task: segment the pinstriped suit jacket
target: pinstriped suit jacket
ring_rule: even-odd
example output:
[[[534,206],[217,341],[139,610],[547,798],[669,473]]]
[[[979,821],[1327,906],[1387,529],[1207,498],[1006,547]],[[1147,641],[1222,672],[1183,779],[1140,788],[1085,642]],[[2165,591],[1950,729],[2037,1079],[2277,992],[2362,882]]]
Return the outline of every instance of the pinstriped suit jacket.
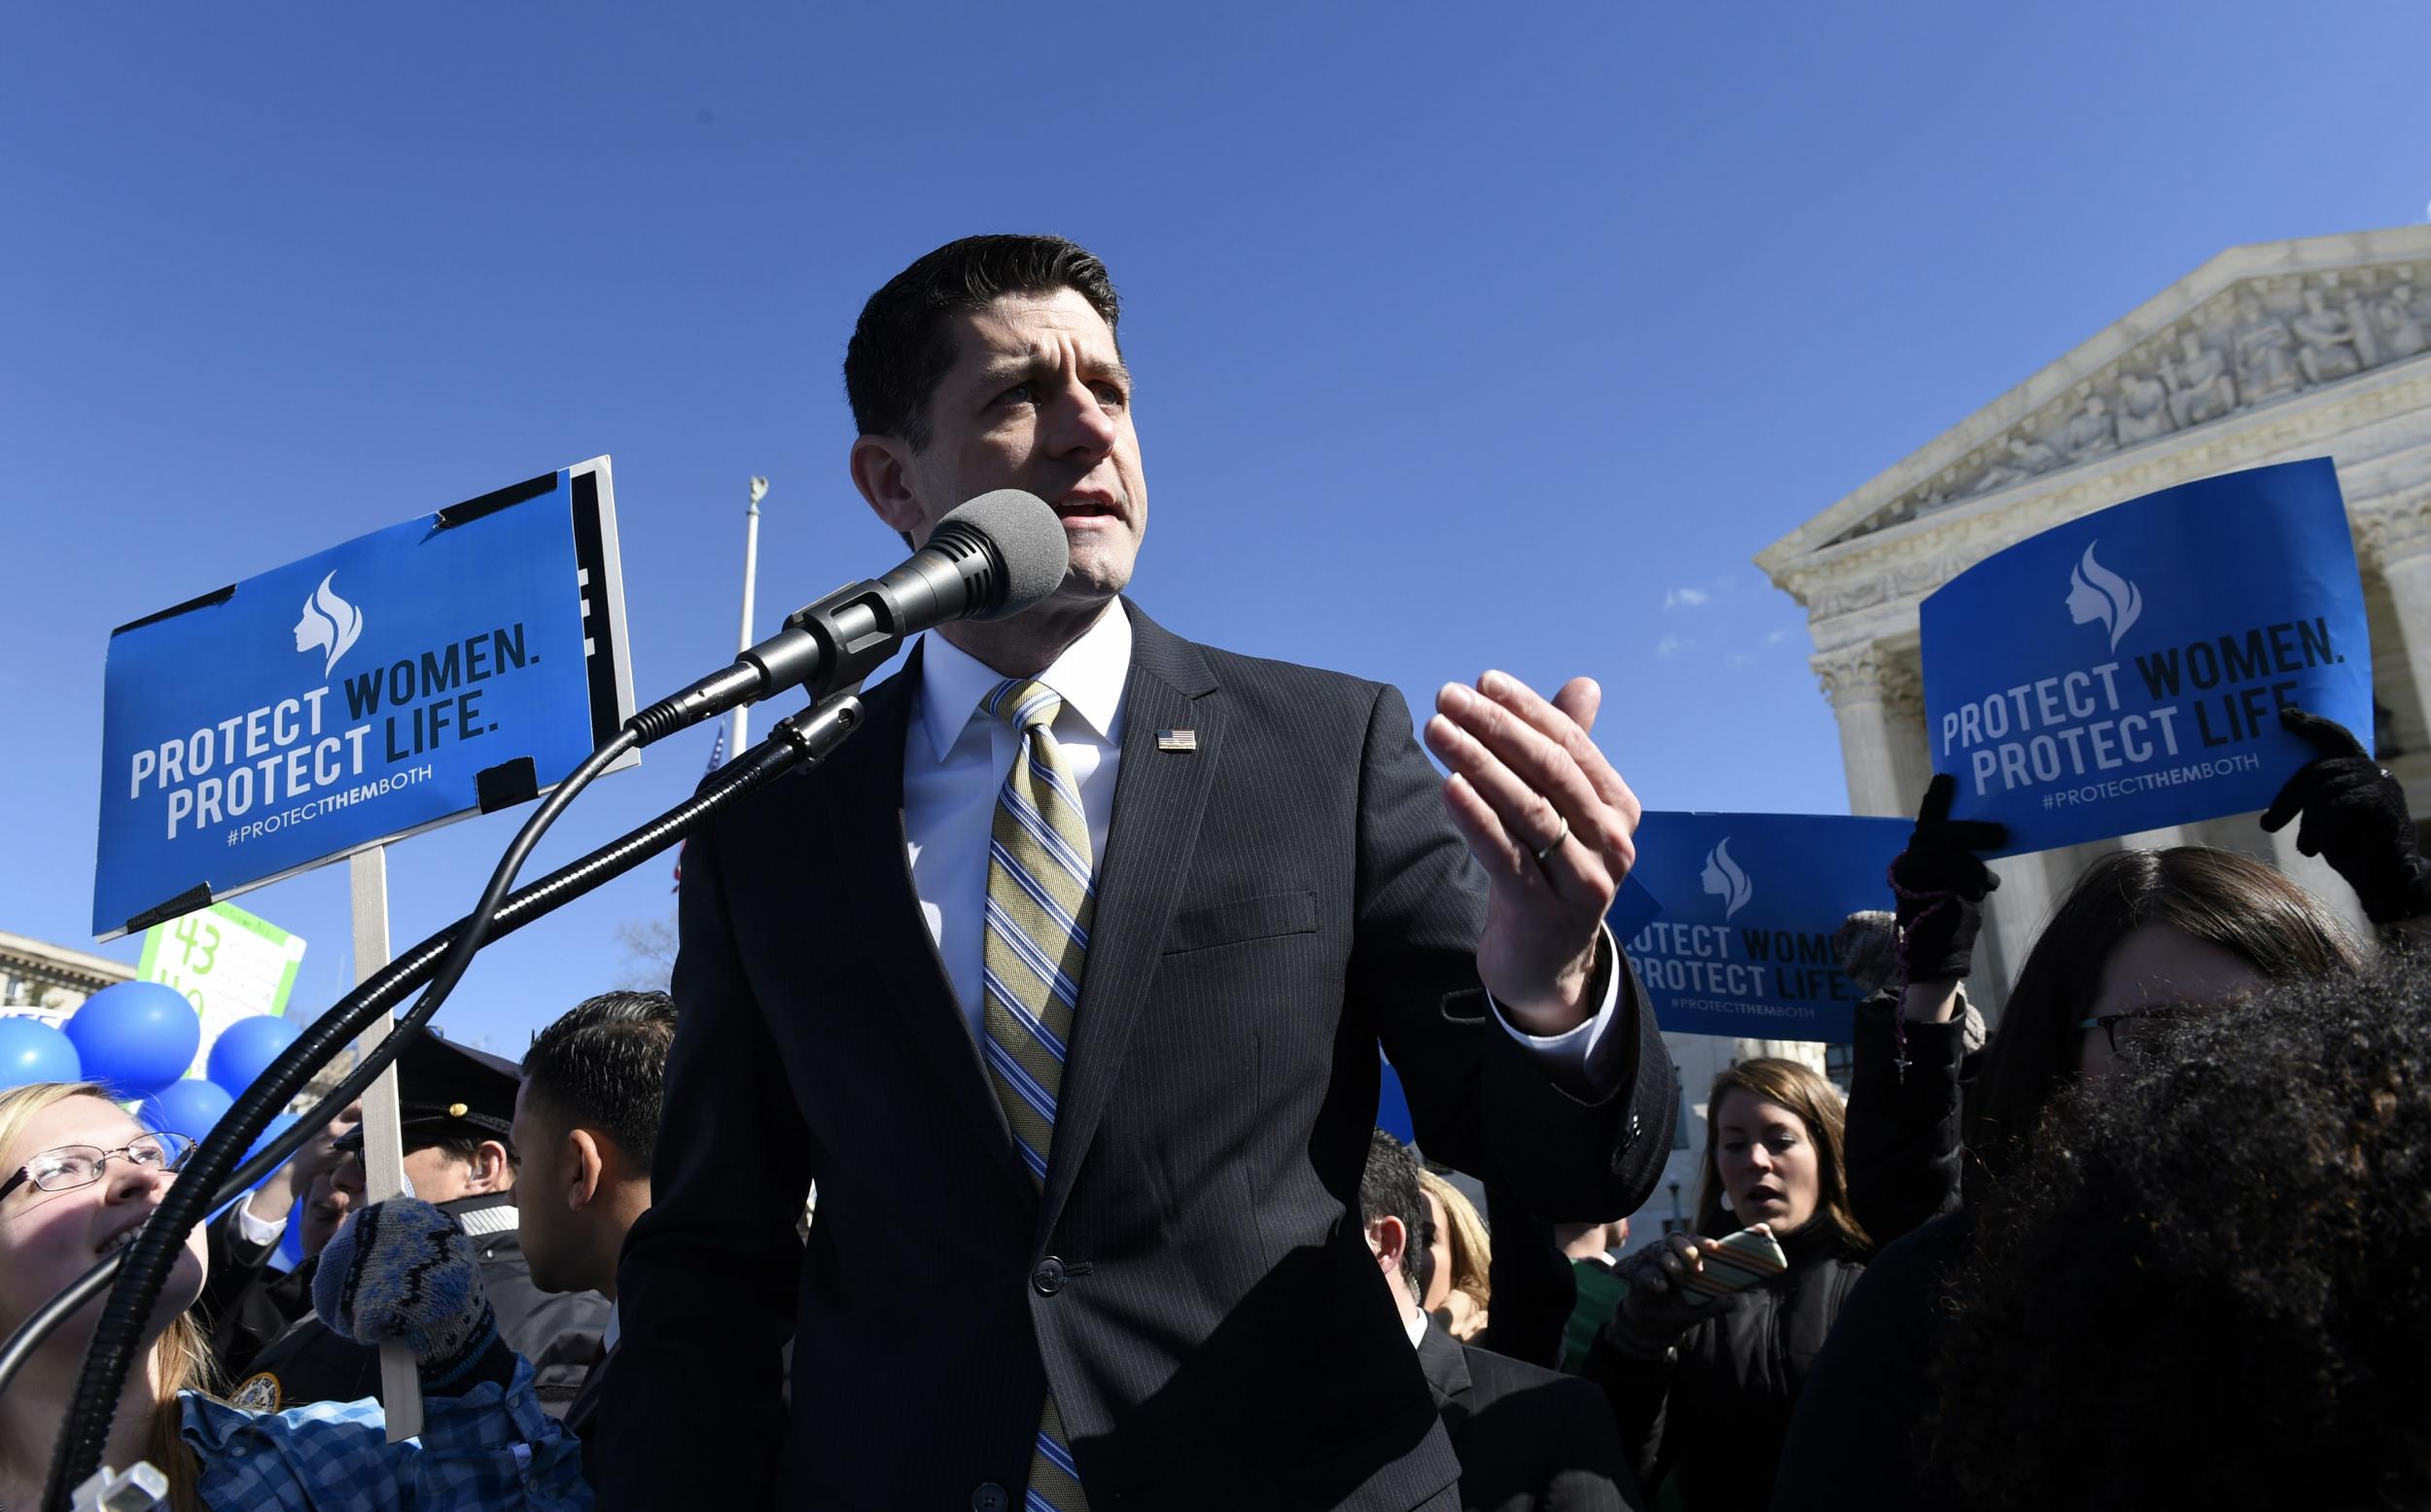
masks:
[[[1633,982],[1623,988],[1635,1058],[1619,1093],[1591,1105],[1556,1087],[1488,1014],[1473,966],[1485,883],[1448,821],[1402,699],[1389,686],[1203,648],[1167,633],[1135,609],[1122,761],[1045,1191],[1033,1193],[919,912],[904,859],[900,769],[915,674],[902,672],[868,694],[869,723],[824,769],[784,779],[691,841],[682,885],[679,1005],[652,1209],[630,1234],[620,1268],[618,1381],[602,1409],[604,1508],[860,1508],[1017,1506],[1042,1394],[1051,1383],[1095,1508],[1414,1507],[1451,1503],[1460,1470],[1400,1320],[1363,1244],[1355,1196],[1377,1106],[1379,1040],[1400,1073],[1427,1152],[1507,1186],[1541,1216],[1605,1219],[1637,1209],[1659,1177],[1675,1107],[1669,1060]],[[816,1178],[821,1200],[806,1250],[793,1237],[802,1192]],[[779,1403],[779,1350],[796,1335],[790,1412]],[[1194,728],[1196,752],[1159,752],[1156,731]]]

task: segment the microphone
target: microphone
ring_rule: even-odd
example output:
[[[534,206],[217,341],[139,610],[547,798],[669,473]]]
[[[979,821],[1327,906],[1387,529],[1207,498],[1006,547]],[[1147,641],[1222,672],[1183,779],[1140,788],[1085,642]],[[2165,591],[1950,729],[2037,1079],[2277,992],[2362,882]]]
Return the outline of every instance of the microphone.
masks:
[[[732,665],[638,713],[626,724],[644,746],[707,719],[806,683],[821,692],[858,681],[889,657],[903,640],[925,629],[965,618],[999,619],[1020,614],[1050,596],[1061,585],[1069,565],[1069,542],[1053,510],[1035,494],[1004,488],[973,498],[947,513],[923,546],[884,576],[842,587],[788,616],[781,631],[740,653]]]

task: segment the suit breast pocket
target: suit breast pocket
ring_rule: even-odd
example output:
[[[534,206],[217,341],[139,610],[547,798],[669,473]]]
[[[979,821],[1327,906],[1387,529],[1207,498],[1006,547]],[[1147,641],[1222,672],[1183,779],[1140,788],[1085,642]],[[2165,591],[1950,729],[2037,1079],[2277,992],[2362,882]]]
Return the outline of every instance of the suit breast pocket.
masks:
[[[1163,953],[1168,956],[1267,938],[1316,932],[1319,927],[1316,894],[1306,890],[1272,893],[1178,911],[1167,930]]]

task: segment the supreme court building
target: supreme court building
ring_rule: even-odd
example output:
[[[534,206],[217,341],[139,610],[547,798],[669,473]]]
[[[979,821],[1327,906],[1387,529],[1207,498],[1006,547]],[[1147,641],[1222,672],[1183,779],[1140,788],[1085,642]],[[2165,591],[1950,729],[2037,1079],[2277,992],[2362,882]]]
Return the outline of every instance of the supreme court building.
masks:
[[[2403,781],[2414,814],[2431,815],[2431,226],[2243,246],[2221,253],[1766,549],[1756,563],[1808,611],[1815,671],[1837,716],[1851,813],[1912,815],[1932,773],[1919,662],[1919,603],[1987,555],[2057,524],[2170,485],[2261,465],[2325,455],[2334,459],[2353,530],[2367,596],[2378,717],[2366,741]],[[1993,862],[2000,879],[1970,994],[1993,1013],[2053,904],[2090,859],[2116,848],[2201,842],[2271,860],[2363,929],[2351,892],[2325,864],[2294,851],[2294,825],[2272,837],[2249,814]]]

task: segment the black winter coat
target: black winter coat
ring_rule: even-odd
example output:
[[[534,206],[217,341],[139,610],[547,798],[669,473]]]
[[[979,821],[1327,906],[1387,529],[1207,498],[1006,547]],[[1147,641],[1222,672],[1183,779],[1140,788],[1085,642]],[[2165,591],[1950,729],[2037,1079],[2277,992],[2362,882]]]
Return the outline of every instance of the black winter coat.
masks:
[[[1960,1022],[1907,1024],[1905,1073],[1897,1065],[1898,992],[1885,990],[1867,999],[1855,1009],[1845,1141],[1849,1195],[1854,1216],[1878,1248],[1957,1209],[1961,1198],[1963,1096],[1977,1058],[1965,1054]]]
[[[1838,1319],[1830,1342],[1814,1364],[1779,1459],[1775,1512],[1920,1512],[1929,1503],[1920,1487],[1924,1419],[1935,1403],[1932,1368],[1951,1319],[1949,1282],[1972,1249],[1972,1210],[1962,1209],[1936,1219],[1878,1252]]]
[[[1783,1275],[1741,1293],[1734,1310],[1691,1327],[1662,1361],[1638,1360],[1613,1346],[1608,1326],[1591,1351],[1582,1373],[1603,1386],[1637,1474],[1650,1492],[1665,1474],[1677,1473],[1684,1505],[1693,1512],[1760,1512],[1771,1502],[1777,1457],[1809,1372],[1844,1302],[1865,1268],[1827,1225],[1814,1221],[1781,1242],[1790,1266]]]

